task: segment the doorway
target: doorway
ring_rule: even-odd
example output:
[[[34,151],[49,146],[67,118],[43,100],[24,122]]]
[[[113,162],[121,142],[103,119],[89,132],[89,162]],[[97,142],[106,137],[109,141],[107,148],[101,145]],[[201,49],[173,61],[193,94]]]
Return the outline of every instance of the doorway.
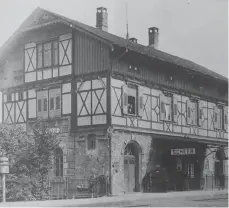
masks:
[[[140,177],[140,173],[141,149],[139,144],[135,141],[130,141],[126,146],[124,152],[124,180],[125,192],[136,192],[140,191],[140,185],[139,181]]]

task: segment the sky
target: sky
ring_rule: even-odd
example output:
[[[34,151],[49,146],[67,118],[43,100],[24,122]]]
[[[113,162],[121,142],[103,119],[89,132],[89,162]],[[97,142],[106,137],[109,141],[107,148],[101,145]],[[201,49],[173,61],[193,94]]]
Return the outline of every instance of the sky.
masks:
[[[19,26],[38,6],[95,27],[96,19],[96,8],[102,6],[108,8],[108,28],[109,32],[119,36],[125,37],[126,33],[126,19],[128,18],[130,37],[138,38],[138,42],[144,45],[148,45],[148,27],[159,27],[159,49],[168,53],[193,61],[210,69],[224,76],[228,76],[228,0],[82,0],[0,0],[0,48],[4,43],[13,33]]]

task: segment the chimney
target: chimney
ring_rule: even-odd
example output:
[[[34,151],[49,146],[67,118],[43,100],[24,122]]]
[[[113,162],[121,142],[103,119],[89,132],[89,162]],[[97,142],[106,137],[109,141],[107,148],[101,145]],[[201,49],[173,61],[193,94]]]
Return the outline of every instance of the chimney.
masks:
[[[99,29],[107,32],[108,30],[108,16],[107,9],[103,7],[99,7],[98,9],[97,7],[96,20],[96,28],[100,28]]]
[[[128,40],[134,43],[137,43],[138,40],[135,38],[133,37]]]
[[[148,29],[149,37],[149,46],[150,46],[156,49],[158,48],[159,34],[159,29],[155,27],[152,27]]]

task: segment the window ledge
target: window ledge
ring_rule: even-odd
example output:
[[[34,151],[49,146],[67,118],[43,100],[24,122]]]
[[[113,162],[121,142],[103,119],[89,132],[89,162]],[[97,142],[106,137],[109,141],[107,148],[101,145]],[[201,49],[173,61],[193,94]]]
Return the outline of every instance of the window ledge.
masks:
[[[135,118],[143,118],[141,116],[137,115],[129,114],[125,114],[125,116]]]

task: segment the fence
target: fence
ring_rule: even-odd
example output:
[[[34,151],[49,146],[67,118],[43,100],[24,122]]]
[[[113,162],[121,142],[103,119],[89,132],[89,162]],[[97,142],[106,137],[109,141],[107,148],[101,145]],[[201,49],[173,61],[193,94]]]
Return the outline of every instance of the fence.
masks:
[[[106,195],[109,193],[109,188],[110,186],[107,178],[103,178],[103,180],[102,181],[99,177],[90,182],[86,179],[82,178],[65,178],[64,180],[60,180],[50,181],[50,195],[49,199],[63,199],[82,198],[86,198],[97,197],[101,196]]]

